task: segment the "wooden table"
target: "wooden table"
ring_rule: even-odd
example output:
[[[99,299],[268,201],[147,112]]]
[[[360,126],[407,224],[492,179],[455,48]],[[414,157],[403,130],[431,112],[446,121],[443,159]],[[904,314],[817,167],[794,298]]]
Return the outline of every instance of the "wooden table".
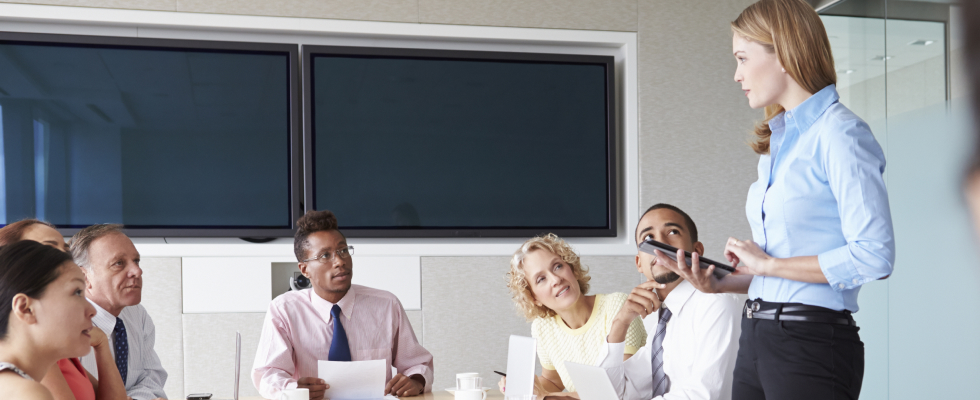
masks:
[[[419,396],[407,397],[402,397],[399,399],[410,400],[453,400],[454,396],[453,394],[444,390],[438,390],[433,392],[424,394]],[[492,389],[488,391],[486,399],[489,400],[503,400],[505,395],[497,389]]]
[[[402,397],[399,399],[410,400],[454,400],[453,394],[443,390],[439,390],[434,392],[424,394],[419,396],[407,397]],[[487,400],[503,400],[505,395],[497,389],[488,390]],[[240,397],[240,400],[265,400],[261,397]]]

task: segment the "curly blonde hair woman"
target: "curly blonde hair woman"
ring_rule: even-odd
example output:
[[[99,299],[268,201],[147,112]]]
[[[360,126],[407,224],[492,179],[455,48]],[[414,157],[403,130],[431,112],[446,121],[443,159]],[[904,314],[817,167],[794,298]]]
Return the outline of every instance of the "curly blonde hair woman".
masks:
[[[591,365],[597,365],[606,355],[605,339],[610,330],[614,317],[628,296],[622,293],[587,295],[591,278],[579,257],[567,242],[553,234],[528,239],[514,254],[511,261],[510,269],[505,278],[513,299],[520,313],[532,323],[532,335],[537,341],[537,351],[542,367],[542,375],[536,378],[535,391],[539,398],[567,390],[571,393],[575,391],[564,365],[565,361]],[[627,333],[624,359],[629,358],[646,342],[646,334],[641,321],[638,317],[631,323]],[[502,390],[505,381],[501,380]]]

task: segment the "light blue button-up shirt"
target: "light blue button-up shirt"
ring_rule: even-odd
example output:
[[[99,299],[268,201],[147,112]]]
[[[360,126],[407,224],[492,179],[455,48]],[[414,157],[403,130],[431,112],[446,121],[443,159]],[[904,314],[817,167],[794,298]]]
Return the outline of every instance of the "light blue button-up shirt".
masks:
[[[882,175],[885,167],[884,154],[867,124],[839,102],[835,86],[830,84],[793,109],[771,119],[770,154],[761,156],[758,167],[759,179],[749,187],[745,211],[753,233],[753,240],[772,257],[781,258],[817,255],[821,269],[830,284],[805,283],[776,277],[754,276],[748,291],[749,298],[775,302],[803,303],[838,310],[858,311],[857,297],[861,285],[892,274],[895,252],[893,231],[887,194]]]

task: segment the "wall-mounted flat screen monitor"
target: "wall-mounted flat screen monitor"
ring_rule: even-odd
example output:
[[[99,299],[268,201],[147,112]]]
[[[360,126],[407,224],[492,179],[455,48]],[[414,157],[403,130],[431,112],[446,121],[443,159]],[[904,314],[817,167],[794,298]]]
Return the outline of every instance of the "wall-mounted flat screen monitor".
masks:
[[[95,223],[121,223],[134,236],[289,236],[300,210],[302,180],[298,45],[288,45],[109,37],[0,33],[0,178],[0,225],[31,217],[49,221],[68,234]]]
[[[368,237],[516,237],[551,232],[565,236],[616,236],[614,60],[611,56],[317,46],[303,46],[306,153],[306,208],[334,211],[346,235]]]

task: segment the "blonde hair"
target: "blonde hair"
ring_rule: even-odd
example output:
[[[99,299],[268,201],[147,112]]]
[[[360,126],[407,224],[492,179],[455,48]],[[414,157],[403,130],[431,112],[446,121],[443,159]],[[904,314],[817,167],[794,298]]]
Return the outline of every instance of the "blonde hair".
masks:
[[[567,264],[573,272],[582,294],[588,293],[591,278],[588,274],[588,269],[582,265],[579,257],[574,251],[569,244],[554,234],[550,233],[544,236],[535,237],[528,240],[514,253],[510,263],[510,270],[505,276],[512,298],[521,314],[529,321],[539,318],[546,318],[556,315],[555,311],[543,306],[539,306],[534,303],[535,299],[526,279],[523,263],[527,255],[534,250],[546,250],[560,257],[563,263]]]
[[[829,40],[822,22],[814,9],[802,0],[761,0],[746,8],[731,25],[734,33],[748,40],[761,44],[771,53],[776,53],[778,60],[787,73],[804,89],[811,93],[815,93],[827,86],[836,83],[837,78]],[[757,154],[768,154],[771,131],[768,124],[771,119],[784,111],[781,105],[775,104],[765,107],[765,119],[757,123],[754,129],[756,141],[750,145]]]

